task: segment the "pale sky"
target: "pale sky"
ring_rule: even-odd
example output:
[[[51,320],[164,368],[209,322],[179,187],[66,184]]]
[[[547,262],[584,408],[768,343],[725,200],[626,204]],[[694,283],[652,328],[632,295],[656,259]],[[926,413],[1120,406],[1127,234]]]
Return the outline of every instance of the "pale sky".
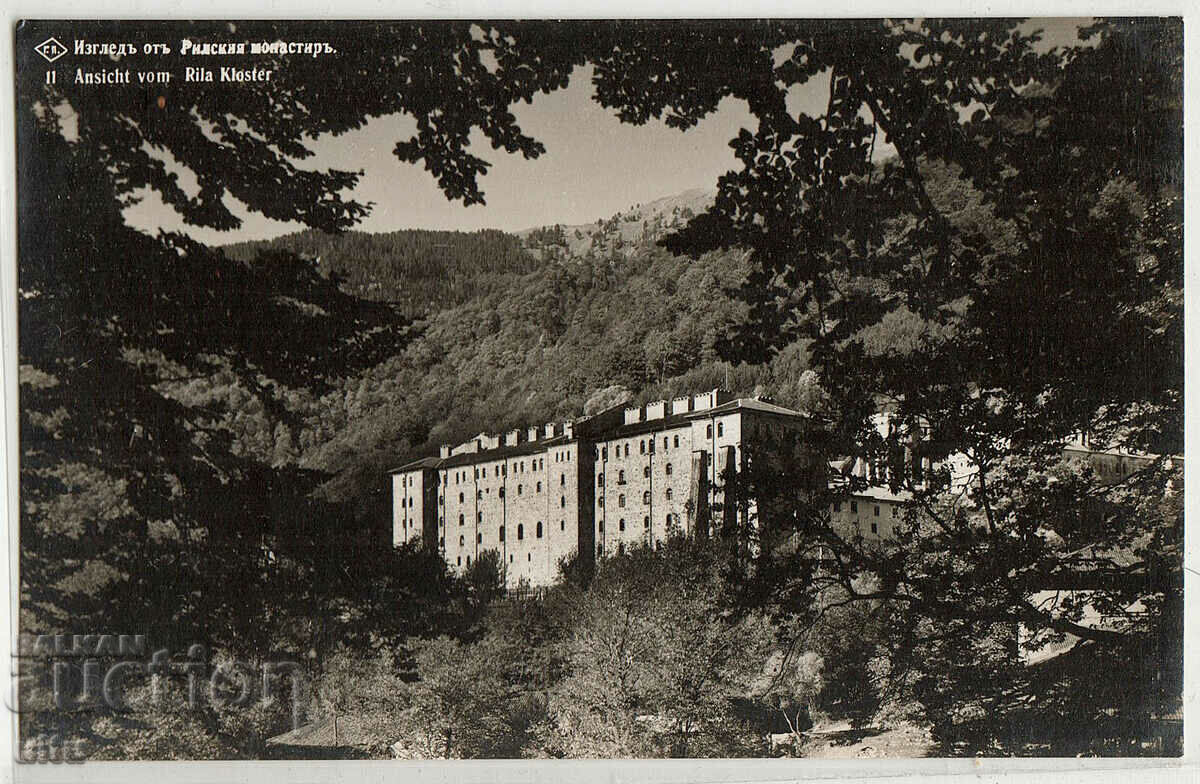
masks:
[[[355,228],[373,233],[408,228],[471,230],[485,228],[516,230],[554,223],[577,224],[605,218],[632,205],[693,188],[714,188],[718,177],[736,163],[728,144],[741,127],[757,127],[744,103],[730,98],[696,127],[683,133],[655,120],[641,127],[626,124],[591,100],[590,68],[577,69],[568,87],[511,108],[523,130],[545,144],[546,152],[531,160],[493,148],[481,134],[473,135],[471,150],[493,166],[479,181],[487,204],[466,207],[443,196],[433,177],[420,166],[403,163],[391,153],[396,142],[408,138],[416,128],[411,116],[401,115],[375,119],[361,129],[338,137],[324,136],[313,145],[316,155],[302,166],[365,171],[352,196],[361,202],[375,202],[370,215]],[[125,211],[131,224],[152,231],[161,228],[186,231],[200,241],[222,244],[238,240],[271,237],[301,228],[248,212],[227,196],[227,203],[243,221],[242,229],[226,233],[186,226],[154,196]],[[822,87],[811,91],[820,107]],[[187,189],[189,177],[181,174],[181,184]]]
[[[472,151],[493,165],[480,182],[487,204],[468,207],[447,200],[424,168],[400,162],[391,152],[396,142],[410,137],[416,125],[406,114],[376,119],[354,133],[319,138],[313,145],[316,155],[303,166],[365,171],[351,195],[361,202],[375,202],[370,215],[355,228],[375,233],[410,228],[465,230],[492,228],[512,231],[554,223],[579,224],[606,218],[630,206],[690,189],[715,187],[717,178],[737,164],[729,144],[743,126],[752,130],[757,126],[743,101],[728,99],[696,127],[682,133],[657,120],[640,127],[621,123],[614,114],[592,101],[591,68],[577,68],[567,88],[511,108],[523,130],[544,143],[547,152],[533,161],[495,149],[479,133],[472,138]],[[216,244],[273,237],[302,228],[299,224],[280,223],[250,212],[227,196],[227,203],[244,222],[237,231],[221,232],[187,226],[153,194],[124,213],[132,225],[154,233],[159,228],[185,231],[200,241]],[[827,78],[816,78],[789,94],[790,111],[821,114],[827,99]],[[1079,20],[1039,19],[1036,23],[1054,43],[1066,43]],[[187,189],[195,181],[181,171],[181,185]],[[877,148],[877,158],[888,150]]]

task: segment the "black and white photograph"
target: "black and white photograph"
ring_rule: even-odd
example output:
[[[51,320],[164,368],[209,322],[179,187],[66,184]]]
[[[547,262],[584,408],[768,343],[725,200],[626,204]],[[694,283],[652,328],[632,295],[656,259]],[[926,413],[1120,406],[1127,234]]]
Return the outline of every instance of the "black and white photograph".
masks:
[[[15,239],[10,398],[13,713],[17,765],[103,770],[102,761],[385,761],[399,772],[438,760],[783,760],[802,765],[943,758],[1185,758],[1184,21],[1181,17],[521,19],[471,20],[18,20],[14,26]]]

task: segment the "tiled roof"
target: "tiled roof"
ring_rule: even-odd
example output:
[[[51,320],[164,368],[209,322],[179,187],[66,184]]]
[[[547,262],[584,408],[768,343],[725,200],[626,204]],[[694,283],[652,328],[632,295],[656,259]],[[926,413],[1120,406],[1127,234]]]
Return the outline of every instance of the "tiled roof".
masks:
[[[550,438],[491,449],[463,453],[439,460],[437,468],[448,468],[488,461],[497,460],[538,453],[552,447],[561,445],[572,440],[564,436],[557,436]]]
[[[673,415],[632,423],[599,428],[588,433],[587,437],[592,440],[607,440],[630,437],[686,425],[693,419],[724,415],[739,410],[748,410],[780,416],[803,417],[801,413],[775,404],[753,398],[740,398],[709,409]],[[424,468],[448,468],[536,453],[576,439],[560,434],[551,438],[473,452],[462,453],[445,458],[427,457],[407,463],[388,472],[392,474]],[[581,432],[587,428],[587,420],[577,424]]]
[[[435,468],[442,462],[442,458],[432,456],[415,460],[390,470],[386,473],[393,474],[406,472],[422,468]]]
[[[792,417],[804,417],[804,413],[755,398],[740,398],[725,403],[708,410],[693,412],[688,416],[696,417],[720,415],[741,409]]]

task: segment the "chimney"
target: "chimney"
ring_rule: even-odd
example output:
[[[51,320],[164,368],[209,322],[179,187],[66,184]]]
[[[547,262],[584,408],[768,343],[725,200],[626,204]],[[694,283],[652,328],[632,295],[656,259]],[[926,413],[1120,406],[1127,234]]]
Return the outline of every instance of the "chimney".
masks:
[[[687,395],[674,398],[671,402],[671,415],[675,416],[688,413],[692,410],[692,399]]]
[[[527,428],[527,432],[526,437],[529,442],[537,441],[539,437],[539,432],[537,426],[531,426]]]
[[[641,408],[636,406],[632,407],[626,407],[624,410],[624,424],[634,424],[641,421]]]
[[[661,419],[665,418],[666,400],[659,400],[647,404],[645,408],[645,417],[646,421]]]
[[[551,438],[557,434],[557,429],[555,423],[546,423],[543,427],[543,433],[545,438]]]
[[[696,394],[693,398],[693,411],[699,411],[709,410],[714,407],[715,390],[704,393]]]
[[[441,444],[439,450],[439,456],[444,459],[451,456],[451,451],[452,447],[448,444]]]
[[[562,434],[568,438],[573,438],[573,423],[567,422],[562,425]]]
[[[522,442],[520,429],[514,429],[505,434],[504,443],[507,446],[514,446]]]

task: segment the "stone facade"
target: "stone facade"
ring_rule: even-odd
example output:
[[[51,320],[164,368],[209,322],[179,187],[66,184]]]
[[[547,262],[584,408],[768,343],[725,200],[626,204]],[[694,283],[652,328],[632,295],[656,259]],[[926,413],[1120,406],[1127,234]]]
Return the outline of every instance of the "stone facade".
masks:
[[[393,470],[393,543],[397,546],[419,539],[439,550],[452,569],[466,569],[486,551],[496,551],[503,566],[507,586],[551,584],[558,577],[560,562],[578,553],[586,559],[616,554],[636,545],[657,546],[672,535],[705,536],[749,514],[746,503],[735,503],[747,433],[774,431],[803,431],[808,422],[800,413],[754,399],[734,400],[717,389],[700,395],[636,407],[612,409],[576,422],[515,430],[501,436],[482,435],[456,447],[443,446],[440,458],[427,458]]]

